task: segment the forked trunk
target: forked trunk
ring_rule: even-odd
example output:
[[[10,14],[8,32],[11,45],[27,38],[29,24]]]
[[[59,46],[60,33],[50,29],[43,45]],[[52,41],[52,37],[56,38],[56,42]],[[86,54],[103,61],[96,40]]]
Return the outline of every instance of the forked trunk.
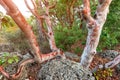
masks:
[[[93,58],[96,53],[96,49],[98,45],[100,37],[100,36],[102,29],[103,26],[106,20],[107,15],[109,11],[109,6],[112,0],[105,0],[101,2],[101,0],[100,1],[96,11],[95,18],[92,18],[90,14],[90,7],[89,0],[83,0],[84,2],[84,7],[85,7],[83,11],[83,14],[85,18],[87,24],[86,25],[88,30],[88,34],[86,43],[86,47],[85,47],[81,58],[81,62],[80,62],[83,67],[85,68],[89,68],[91,61],[92,63]]]

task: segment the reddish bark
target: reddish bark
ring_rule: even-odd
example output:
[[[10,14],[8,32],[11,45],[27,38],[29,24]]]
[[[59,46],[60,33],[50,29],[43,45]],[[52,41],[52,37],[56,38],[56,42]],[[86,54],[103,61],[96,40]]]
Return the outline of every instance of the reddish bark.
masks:
[[[0,66],[0,72],[9,79],[16,79],[20,77],[21,76],[23,69],[24,71],[24,66],[29,63],[33,63],[34,61],[34,59],[30,59],[23,61],[19,66],[17,72],[15,74],[11,75],[8,74],[10,73],[8,73],[4,70],[2,66]]]
[[[19,77],[20,76],[25,64],[29,63],[34,62],[34,60],[39,62],[40,63],[44,62],[45,61],[53,58],[58,55],[60,56],[64,56],[63,52],[58,49],[57,48],[55,43],[54,36],[52,29],[52,26],[49,15],[49,8],[53,8],[50,6],[46,6],[48,7],[46,11],[47,16],[38,16],[38,14],[36,12],[32,11],[36,17],[38,19],[43,18],[47,21],[46,22],[48,29],[48,35],[49,41],[51,48],[53,51],[53,52],[46,54],[42,54],[39,47],[35,36],[32,30],[30,25],[28,24],[23,16],[17,7],[12,1],[13,0],[0,0],[0,4],[6,9],[7,13],[11,16],[18,26],[24,33],[28,39],[35,53],[34,56],[35,58],[31,60],[32,59],[28,60],[24,61],[26,62],[20,63],[22,64],[18,66],[18,70],[17,73],[10,76],[7,72],[4,71],[2,67],[0,67],[0,72],[8,78],[12,78],[15,79]],[[32,1],[33,3],[33,0]],[[34,5],[35,7],[35,4]]]
[[[40,49],[36,40],[36,38],[32,30],[30,25],[27,23],[25,19],[21,13],[18,9],[16,5],[11,1],[13,0],[0,0],[0,4],[5,8],[7,12],[13,19],[22,31],[23,31],[30,42],[30,44],[31,44],[33,49],[35,53],[35,57],[37,57],[37,59],[41,59],[40,56],[41,58],[40,54],[41,55]]]
[[[45,20],[45,22],[47,26],[48,33],[46,33],[47,35],[50,46],[51,50],[53,51],[57,51],[58,49],[56,46],[55,39],[54,38],[54,34],[52,28],[52,24],[50,19],[49,10],[50,9],[54,7],[56,2],[52,5],[49,5],[49,1],[47,0],[46,0],[43,2],[45,6],[46,9],[44,14],[40,15],[39,13],[38,15],[37,8],[35,5],[36,5],[35,2],[31,1],[35,4],[33,4],[34,6],[34,10],[31,9],[26,0],[25,1],[26,5],[28,8],[38,20],[41,25],[41,21]],[[42,1],[40,0],[39,0],[39,4],[41,9],[42,9],[44,8],[40,5],[42,5]],[[44,27],[43,29],[44,26],[42,24],[42,29],[45,33]]]
[[[43,2],[45,6],[46,10],[45,9],[45,14],[39,16],[35,2],[32,0],[31,0],[33,4],[34,8],[34,10],[32,10],[29,6],[25,0],[25,2],[27,6],[30,10],[35,16],[39,21],[41,24],[41,19],[45,20],[45,22],[47,26],[48,32],[47,34],[49,42],[51,49],[53,52],[46,54],[42,54],[40,51],[40,49],[36,40],[36,39],[35,35],[34,35],[30,25],[27,23],[25,19],[21,13],[18,9],[16,5],[11,1],[13,0],[0,0],[0,4],[5,8],[7,12],[13,19],[20,28],[23,31],[30,42],[35,53],[35,59],[33,59],[27,60],[20,65],[18,70],[17,73],[12,75],[11,77],[14,79],[19,77],[20,76],[25,64],[30,63],[35,61],[33,60],[37,60],[40,64],[41,63],[49,59],[51,59],[58,55],[63,56],[64,56],[63,52],[59,50],[56,46],[55,40],[54,38],[54,34],[52,28],[52,23],[50,19],[49,10],[50,9],[54,7],[54,5],[49,6],[49,2],[48,0],[44,0],[44,2]],[[81,64],[84,68],[88,68],[90,64],[91,63],[93,58],[96,53],[96,49],[99,42],[99,40],[102,28],[106,20],[106,19],[109,9],[108,9],[110,4],[112,0],[98,0],[99,2],[99,4],[96,11],[96,16],[94,19],[91,15],[90,6],[90,0],[83,0],[84,8],[82,12],[83,12],[83,19],[86,21],[87,25],[86,24],[88,31],[88,35],[85,50],[84,48],[83,54],[81,58]],[[120,59],[120,56],[119,56],[114,59],[114,60],[107,64],[105,65],[109,67],[116,65],[115,61],[116,62],[119,63]],[[7,72],[6,73],[0,65],[0,72],[8,78],[10,78],[10,76]],[[38,1],[41,2],[41,0]],[[43,26],[42,24],[41,26]],[[41,7],[42,9],[42,6]]]
[[[8,78],[9,78],[9,74],[8,74],[4,71],[2,66],[0,66],[0,72],[5,76]]]
[[[71,28],[73,24],[74,18],[74,9],[73,11],[74,7],[74,4],[78,1],[76,0],[70,0],[72,1],[68,1],[66,4],[67,8],[66,9],[67,16],[66,17],[69,24],[70,29]]]

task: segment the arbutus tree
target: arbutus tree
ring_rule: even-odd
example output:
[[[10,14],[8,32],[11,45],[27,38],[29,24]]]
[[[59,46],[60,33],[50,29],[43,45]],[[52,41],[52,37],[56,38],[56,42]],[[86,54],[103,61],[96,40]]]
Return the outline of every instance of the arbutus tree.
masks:
[[[85,49],[84,47],[83,55],[81,57],[81,61],[80,63],[83,67],[88,68],[89,68],[91,61],[92,63],[93,58],[96,53],[96,49],[98,45],[102,29],[103,26],[106,20],[107,16],[108,12],[109,14],[109,10],[110,2],[111,4],[112,0],[98,0],[98,4],[95,15],[94,16],[93,18],[91,15],[90,4],[90,0],[83,0],[83,7],[84,5],[82,12],[81,12],[83,16],[83,18],[86,22],[86,26],[88,30],[88,34]],[[104,67],[105,68],[109,68],[113,67],[120,62],[120,57],[118,57],[120,56],[116,57],[113,61],[109,62],[108,63],[104,65],[100,65],[97,67],[102,68]]]
[[[16,23],[22,31],[23,31],[30,43],[34,52],[34,57],[30,59],[28,59],[21,63],[18,67],[17,73],[10,75],[0,66],[0,69],[1,73],[9,79],[11,78],[14,79],[18,78],[21,74],[25,64],[30,63],[37,62],[41,63],[45,61],[53,58],[59,55],[60,56],[63,58],[65,58],[65,56],[63,52],[59,49],[57,47],[55,42],[54,35],[52,28],[52,22],[51,22],[49,10],[55,7],[56,3],[56,1],[52,6],[49,2],[49,0],[38,0],[38,5],[36,3],[35,0],[30,0],[35,8],[33,9],[32,10],[27,1],[28,0],[24,0],[26,5],[31,12],[36,18],[39,23],[40,27],[47,37],[52,52],[46,54],[42,54],[42,53],[39,47],[35,36],[32,30],[30,25],[27,22],[17,7],[12,1],[13,0],[0,0],[0,4],[4,7],[7,12],[7,14],[11,16],[12,18]],[[102,29],[103,26],[106,20],[108,12],[109,12],[109,7],[112,0],[98,0],[98,4],[99,3],[95,14],[93,18],[91,15],[90,4],[90,0],[83,0],[83,8],[84,9],[80,10],[83,20],[86,21],[86,26],[88,30],[88,33],[86,45],[84,49],[83,54],[82,53],[80,64],[85,68],[89,68],[91,61],[92,63],[93,58],[96,53],[96,49],[98,45],[100,36]],[[114,59],[114,60],[107,63],[103,66],[104,65],[99,65],[98,68],[103,68],[103,67],[107,68],[111,68],[113,67],[120,62],[120,55]],[[38,7],[39,4],[39,9],[43,10],[44,13],[40,14],[39,15],[38,8]],[[45,22],[47,28],[47,32],[44,28],[43,22]]]

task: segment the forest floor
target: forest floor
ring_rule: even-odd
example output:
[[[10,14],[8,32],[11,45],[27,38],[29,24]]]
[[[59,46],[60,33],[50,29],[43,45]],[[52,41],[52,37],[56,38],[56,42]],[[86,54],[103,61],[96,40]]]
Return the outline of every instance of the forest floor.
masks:
[[[113,69],[107,70],[101,70],[97,72],[96,78],[99,78],[96,80],[120,80],[120,68],[119,71],[115,69],[117,68],[115,66]],[[92,69],[96,67],[94,66],[97,66],[101,64],[104,64],[110,61],[109,59],[105,58],[104,58],[98,54],[96,54],[92,62],[90,68]],[[75,43],[71,48],[79,47],[83,50],[84,49],[84,45],[81,44],[81,42],[77,42],[79,43]],[[114,49],[114,51],[116,51],[120,53],[120,44],[118,44]],[[80,57],[82,53],[78,53],[79,58]],[[109,49],[103,49],[102,53],[103,52],[107,50]],[[79,62],[79,60],[74,60],[77,62]],[[73,49],[70,51],[74,52]],[[110,72],[111,75],[109,75]],[[81,52],[82,52],[82,51],[81,50]],[[120,63],[119,64],[120,66]]]
[[[97,72],[96,78],[98,78],[98,80],[120,80],[120,70],[118,71],[115,66],[113,69],[108,70],[104,70],[104,69]],[[91,64],[90,68],[95,68],[93,67],[97,66],[101,64],[104,64],[110,61],[109,59],[104,58],[100,57],[102,56],[96,55],[95,56],[92,63]]]
[[[120,70],[117,70],[115,66],[113,69],[111,69],[103,70],[105,69],[99,70],[98,71],[96,74],[97,75],[93,75],[96,76],[97,79],[95,80],[120,80]],[[94,58],[92,63],[91,64],[90,68],[92,69],[96,67],[94,66],[97,66],[101,64],[106,64],[104,63],[111,61],[109,59],[103,58],[99,55],[97,53]],[[37,72],[40,67],[41,66],[36,65],[38,64],[33,64],[32,66],[28,68],[29,70],[29,74],[30,72],[29,76],[29,80],[34,80],[35,78],[37,73],[35,72]],[[75,62],[79,62],[79,59],[71,59],[74,60]],[[32,73],[36,73],[36,74],[30,74]]]
[[[97,75],[96,76],[97,80],[120,80],[120,69],[119,71],[115,69],[117,68],[115,66],[113,69],[107,70],[100,70],[97,74],[96,72]],[[28,75],[27,79],[30,80],[35,80],[37,72],[40,68],[41,66],[38,64],[34,63],[30,65],[29,65],[28,69],[27,67]],[[92,69],[96,66],[100,65],[101,64],[106,64],[104,63],[111,61],[109,59],[103,58],[99,55],[97,53],[94,58],[92,63],[91,64],[90,68]],[[79,43],[76,44],[72,46],[73,48],[76,47],[82,47],[83,49],[84,46],[80,44],[78,46],[77,44]],[[115,49],[115,51],[116,51],[120,52],[120,45],[117,45]],[[71,59],[77,62],[79,62],[79,58],[77,59]],[[81,53],[76,54],[80,57],[81,55]]]

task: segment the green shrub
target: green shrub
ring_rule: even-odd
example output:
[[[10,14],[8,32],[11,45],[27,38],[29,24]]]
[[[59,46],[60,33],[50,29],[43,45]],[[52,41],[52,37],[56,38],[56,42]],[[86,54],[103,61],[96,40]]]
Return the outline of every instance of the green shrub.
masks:
[[[73,27],[70,29],[67,27],[57,26],[54,31],[55,33],[55,37],[56,43],[58,47],[63,49],[64,50],[70,50],[71,46],[76,42],[84,37],[83,33],[82,35],[82,29],[81,31],[79,27]]]
[[[6,52],[4,52],[0,57],[0,65],[4,66],[4,67],[8,65],[16,62],[16,64],[19,60],[19,57],[16,55],[11,55],[10,53]]]
[[[75,53],[77,54],[83,51],[81,49],[80,47],[76,47],[74,50]]]

